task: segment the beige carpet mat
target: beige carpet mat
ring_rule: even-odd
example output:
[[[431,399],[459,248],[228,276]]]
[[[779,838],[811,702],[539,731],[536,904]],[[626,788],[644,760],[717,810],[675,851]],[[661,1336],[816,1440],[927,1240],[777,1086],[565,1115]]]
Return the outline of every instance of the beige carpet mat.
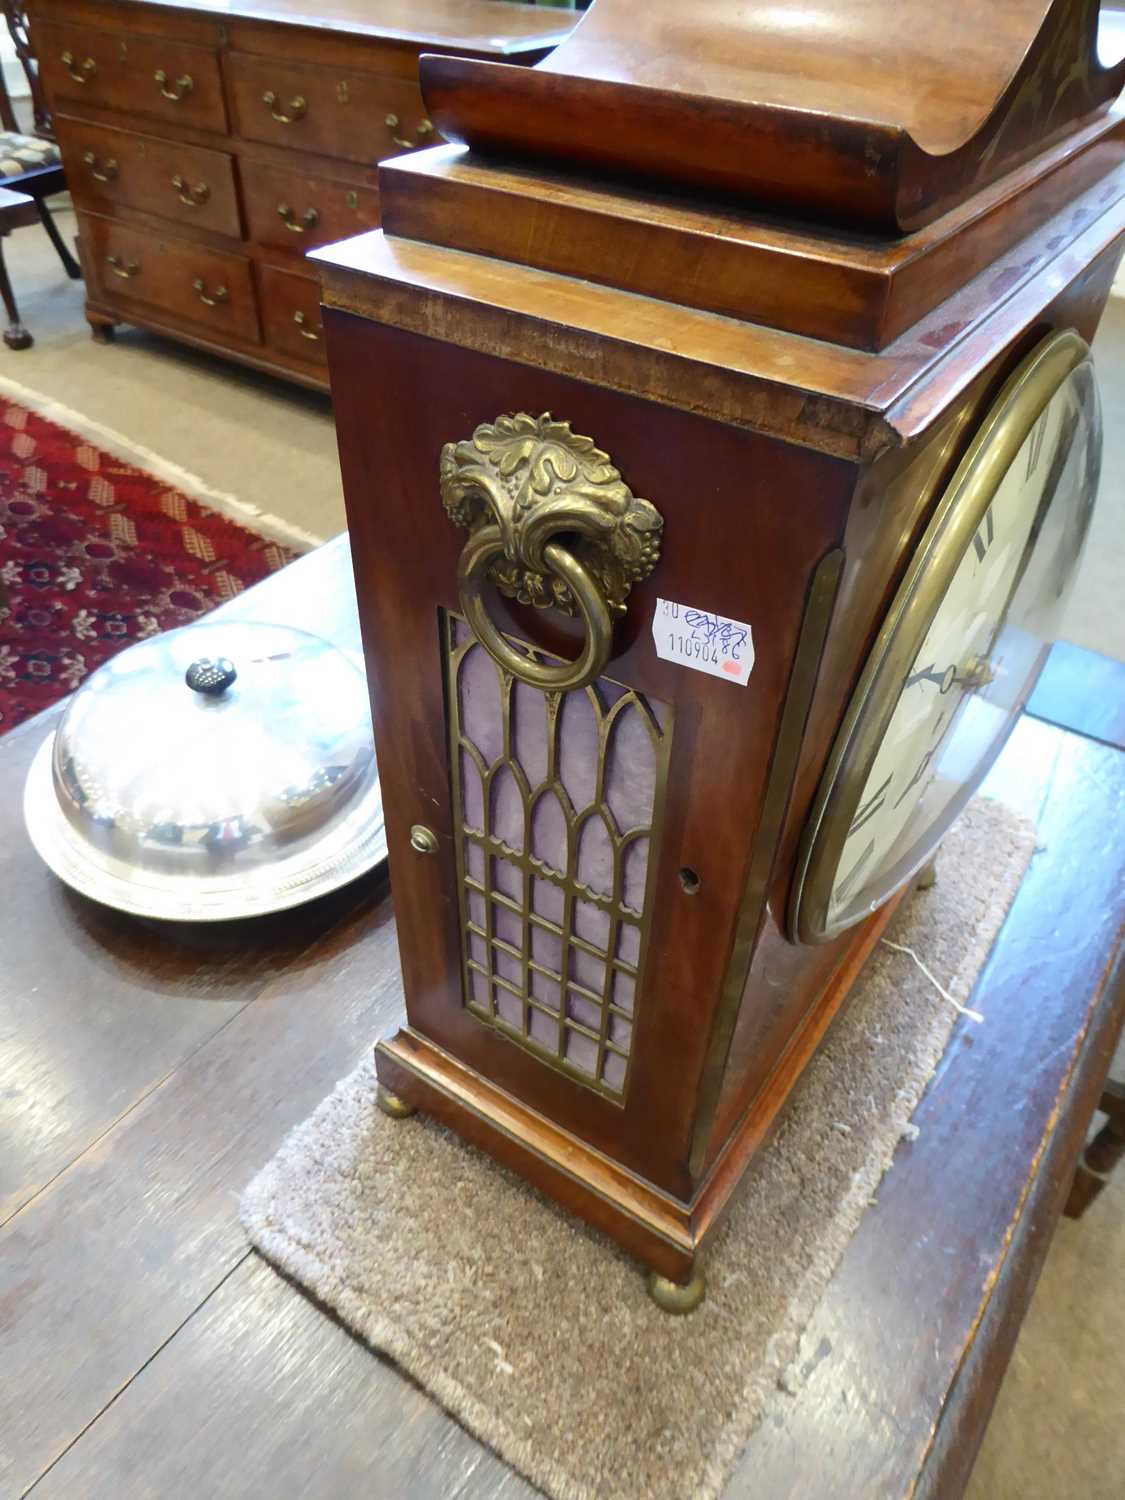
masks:
[[[245,1193],[242,1216],[254,1245],[378,1349],[393,1358],[461,1422],[550,1495],[566,1500],[702,1500],[716,1496],[770,1396],[784,1390],[799,1337],[895,1150],[949,1037],[956,1011],[903,947],[910,947],[950,997],[965,1001],[1033,853],[1033,831],[995,803],[973,803],[943,845],[937,886],[907,898],[880,947],[793,1094],[773,1139],[754,1163],[705,1259],[708,1300],[690,1317],[668,1317],[649,1300],[640,1268],[599,1234],[564,1214],[508,1172],[421,1116],[397,1123],[378,1112],[370,1057],[293,1134]]]

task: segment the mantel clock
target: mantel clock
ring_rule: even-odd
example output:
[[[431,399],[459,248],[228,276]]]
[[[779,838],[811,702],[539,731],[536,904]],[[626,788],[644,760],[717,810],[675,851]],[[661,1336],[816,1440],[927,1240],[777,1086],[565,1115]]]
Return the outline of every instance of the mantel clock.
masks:
[[[996,757],[1035,680],[1073,580],[1096,494],[1102,429],[1089,347],[1120,258],[1125,192],[1115,19],[1089,0],[1015,0],[999,9],[824,0],[810,50],[806,6],[651,3],[640,35],[627,0],[598,0],[565,43],[533,69],[443,57],[422,60],[425,100],[446,145],[381,166],[382,230],[321,251],[330,360],[394,885],[408,1019],[375,1050],[383,1108],[433,1113],[643,1260],[661,1306],[689,1311],[704,1294],[699,1251],[894,909]]]

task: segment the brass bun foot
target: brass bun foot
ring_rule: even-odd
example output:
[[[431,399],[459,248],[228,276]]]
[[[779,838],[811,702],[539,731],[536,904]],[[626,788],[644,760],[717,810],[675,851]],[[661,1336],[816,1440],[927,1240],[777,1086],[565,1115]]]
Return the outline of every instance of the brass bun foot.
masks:
[[[687,1283],[678,1283],[655,1272],[650,1272],[648,1278],[648,1291],[654,1302],[666,1313],[677,1315],[687,1314],[695,1310],[704,1300],[706,1289],[705,1279],[702,1272],[697,1271]]]
[[[377,1088],[376,1102],[381,1110],[390,1117],[396,1119],[403,1119],[412,1116],[416,1111],[416,1106],[410,1104],[380,1084]]]
[[[919,871],[915,878],[914,884],[915,890],[926,891],[931,889],[936,885],[938,876],[937,865],[937,857],[935,856]]]

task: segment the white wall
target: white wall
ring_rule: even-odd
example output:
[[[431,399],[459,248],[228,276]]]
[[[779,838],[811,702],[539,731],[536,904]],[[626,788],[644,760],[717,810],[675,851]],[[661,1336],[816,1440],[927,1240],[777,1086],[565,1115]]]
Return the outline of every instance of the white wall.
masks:
[[[0,20],[0,64],[3,68],[5,82],[10,96],[14,99],[27,97],[29,93],[25,75],[16,55],[15,48],[6,26]]]

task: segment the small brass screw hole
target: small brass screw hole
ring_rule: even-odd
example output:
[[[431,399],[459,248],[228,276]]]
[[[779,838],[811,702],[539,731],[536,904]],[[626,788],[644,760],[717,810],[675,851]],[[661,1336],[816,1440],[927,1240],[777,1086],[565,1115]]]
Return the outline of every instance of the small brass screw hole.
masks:
[[[685,866],[679,872],[680,883],[686,894],[695,895],[701,887],[701,879],[695,870]]]

